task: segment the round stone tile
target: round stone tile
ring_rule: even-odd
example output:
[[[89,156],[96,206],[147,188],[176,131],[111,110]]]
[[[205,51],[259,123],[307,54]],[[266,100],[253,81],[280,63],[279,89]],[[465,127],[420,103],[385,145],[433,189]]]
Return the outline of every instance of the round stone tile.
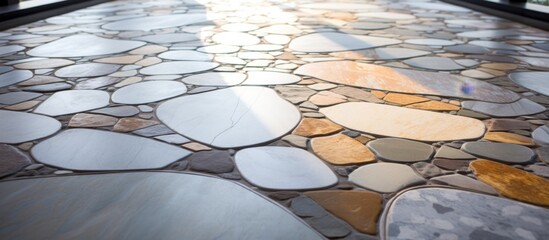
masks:
[[[140,73],[146,75],[165,75],[182,74],[186,74],[205,71],[210,70],[219,66],[218,63],[207,62],[185,61],[173,61],[169,62],[164,62],[154,65],[146,67],[140,70]]]
[[[260,39],[252,35],[246,33],[236,32],[222,32],[215,34],[212,38],[212,40],[217,43],[220,44],[235,46],[241,46],[254,45],[260,43]]]
[[[181,26],[194,24],[208,21],[213,19],[205,14],[197,13],[195,14],[174,14],[155,16],[142,17],[127,19],[122,20],[109,23],[102,25],[102,28],[110,30],[135,31],[148,31],[156,29],[168,28]]]
[[[529,162],[535,158],[536,154],[530,148],[519,145],[505,143],[483,142],[468,142],[462,145],[461,150],[474,155],[484,158],[492,159],[498,161],[509,164],[525,164]]]
[[[378,192],[385,193],[390,193],[398,191],[406,187],[413,185],[424,183],[425,179],[418,175],[411,167],[402,164],[388,163],[373,163],[361,167],[352,172],[349,176],[349,180],[358,186]]]
[[[86,34],[81,34],[77,35],[74,35],[47,43],[34,48],[26,53],[31,56],[50,57],[78,57],[93,56],[113,54],[124,52],[140,47],[146,44],[146,42],[121,40],[108,39]]]
[[[371,151],[375,154],[377,158],[387,161],[398,162],[404,163],[425,161],[430,160],[435,151],[434,147],[430,145],[419,142],[412,141],[404,139],[392,138],[381,138],[368,142],[367,146],[369,147]]]
[[[0,133],[0,143],[15,144],[34,140],[46,137],[55,133],[61,128],[61,123],[53,118],[35,114],[20,112],[0,110]]]
[[[0,77],[0,87],[4,87],[19,83],[29,79],[34,76],[33,75],[32,71],[26,70],[14,70],[6,73],[1,74]]]
[[[521,86],[544,95],[549,96],[549,72],[515,72],[508,75],[511,80],[517,84]]]
[[[233,86],[242,83],[247,76],[243,73],[223,72],[209,72],[207,73],[197,74],[181,79],[184,83],[193,85],[202,86]]]
[[[145,81],[126,86],[115,91],[112,95],[112,101],[116,103],[129,104],[142,104],[146,103],[155,102],[166,99],[178,96],[183,94],[187,92],[187,89],[185,85],[179,82],[171,81]]]
[[[157,56],[163,59],[173,60],[194,61],[209,61],[213,59],[212,55],[201,53],[196,51],[184,50],[181,50],[177,51],[171,51],[163,52]]]
[[[56,71],[55,74],[58,77],[68,78],[71,77],[96,77],[110,74],[115,72],[120,69],[121,65],[110,64],[100,63],[86,63],[64,67]]]

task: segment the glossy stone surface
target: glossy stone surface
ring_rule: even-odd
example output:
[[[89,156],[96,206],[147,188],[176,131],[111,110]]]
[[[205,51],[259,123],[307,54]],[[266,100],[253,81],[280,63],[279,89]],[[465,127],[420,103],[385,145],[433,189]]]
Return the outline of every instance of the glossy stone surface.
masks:
[[[364,49],[397,44],[401,43],[401,41],[393,39],[367,36],[356,35],[332,32],[324,32],[320,33],[314,33],[301,36],[296,38],[289,43],[289,48],[295,51],[308,52],[327,52],[344,51]]]
[[[422,188],[407,191],[397,197],[388,206],[383,218],[384,223],[381,228],[381,235],[387,239],[408,239],[412,236],[418,239],[428,239],[434,236],[446,237],[450,239],[462,238],[471,239],[541,239],[548,231],[543,227],[549,210],[498,197],[465,191],[443,188]],[[422,227],[426,225],[431,227]]]
[[[205,14],[171,14],[169,15],[153,16],[133,18],[112,22],[104,25],[101,27],[110,30],[137,31],[148,31],[156,29],[175,27],[193,24],[198,23],[205,22],[211,19]]]
[[[324,160],[335,165],[344,165],[364,163],[375,162],[374,154],[371,151],[358,141],[343,134],[337,134],[332,136],[315,138],[311,141],[311,147],[314,153]]]
[[[182,79],[183,82],[188,84],[202,86],[232,86],[237,85],[241,83],[245,80],[247,76],[242,73],[220,72],[207,72],[209,73],[196,74],[186,77]]]
[[[43,95],[38,93],[24,92],[9,92],[7,93],[0,94],[0,104],[9,105],[11,105],[30,100],[34,99]]]
[[[443,145],[436,153],[434,157],[436,158],[455,159],[466,159],[464,160],[471,159],[476,159],[476,157],[460,150],[447,146]]]
[[[322,161],[312,154],[302,149],[286,147],[259,147],[255,148],[250,148],[239,151],[235,156],[235,162],[240,172],[245,179],[254,185],[265,189],[284,190],[318,189],[335,185],[338,181],[336,176]]]
[[[170,34],[159,34],[149,35],[141,37],[135,38],[135,40],[139,40],[149,42],[160,44],[170,43],[185,42],[199,40],[199,39],[196,35],[188,33],[172,33]]]
[[[301,77],[292,74],[275,72],[260,71],[256,72],[247,72],[248,78],[244,81],[243,85],[270,85],[289,84],[296,83],[300,81]]]
[[[191,238],[210,239],[222,236],[234,239],[265,239],[269,238],[286,239],[296,237],[300,239],[323,239],[320,235],[279,205],[238,184],[216,178],[189,174],[144,172],[43,178],[3,182],[0,186],[1,195],[5,197],[0,200],[2,216],[10,216],[4,221],[0,222],[0,227],[5,230],[7,226],[17,226],[3,233],[7,238],[61,238],[67,235],[54,230],[58,228],[70,228],[74,225],[81,226],[71,232],[70,236],[91,237],[144,239],[158,238],[167,239]],[[97,219],[97,223],[92,226],[88,225],[89,219]],[[30,221],[27,214],[32,214],[37,221]],[[106,211],[87,211],[100,208]],[[146,228],[142,226],[157,226],[153,228]],[[60,207],[69,211],[59,211]],[[163,219],[163,224],[159,224],[159,219]],[[184,209],[180,206],[191,206]]]
[[[476,160],[471,163],[471,167],[475,172],[475,174],[479,180],[491,186],[503,196],[524,202],[549,207],[549,181],[543,178],[507,165],[487,160]]]
[[[185,50],[181,50],[177,51],[170,51],[164,52],[158,55],[158,57],[165,59],[172,60],[195,61],[208,61],[212,60],[212,56],[207,54],[195,51]]]
[[[113,64],[95,63],[87,63],[85,64],[81,64],[69,66],[60,69],[55,72],[55,76],[65,78],[72,77],[95,77],[110,74],[118,70],[122,66]]]
[[[417,57],[430,54],[430,52],[425,51],[406,48],[400,48],[390,47],[388,48],[379,48],[354,51],[339,52],[331,53],[330,55],[347,59],[368,59],[385,60],[404,59],[408,58]]]
[[[345,103],[330,107],[320,109],[320,112],[327,116],[331,120],[347,128],[371,134],[409,139],[423,141],[444,141],[464,139],[473,139],[480,138],[484,133],[485,128],[482,122],[475,119],[432,112],[371,103],[357,102]]]
[[[28,165],[32,164],[31,158],[26,155],[16,148],[12,146],[4,144],[0,144],[0,178],[15,173],[23,168]]]
[[[272,140],[285,134],[295,127],[300,119],[300,114],[294,106],[283,100],[272,90],[261,87],[234,87],[225,89],[182,97],[165,102],[158,107],[156,114],[161,121],[180,134],[203,143],[222,148],[240,147],[252,145]],[[247,134],[251,131],[255,133],[253,135]]]
[[[51,138],[41,142],[31,149],[32,155],[39,161],[46,164],[67,169],[76,170],[92,171],[103,170],[120,170],[153,169],[163,167],[188,155],[190,152],[178,147],[140,137],[104,131],[84,129],[71,129],[62,132]]]
[[[212,39],[215,42],[219,44],[229,45],[234,46],[241,46],[254,45],[260,43],[260,39],[252,35],[246,33],[236,32],[221,32],[223,33],[218,33],[213,36]]]
[[[98,113],[112,116],[121,117],[126,117],[133,116],[139,113],[139,109],[135,107],[131,106],[120,106],[116,107],[112,107],[99,109],[92,111],[94,113]]]
[[[34,112],[52,116],[58,116],[73,113],[81,112],[95,109],[107,106],[110,98],[108,93],[100,90],[68,90],[55,93],[47,99],[34,110]]]
[[[407,163],[410,162],[414,162],[425,161],[430,160],[435,151],[434,147],[424,143],[412,141],[404,139],[392,138],[381,138],[368,142],[367,147],[374,153],[378,159],[381,159],[386,161]]]
[[[14,70],[6,73],[0,74],[0,87],[4,87],[19,83],[29,79],[33,77],[33,73],[31,71],[25,70]]]
[[[373,163],[361,167],[352,172],[349,176],[349,180],[355,184],[361,187],[382,193],[389,193],[398,191],[406,187],[423,183],[425,180],[410,167],[406,165],[391,163]]]
[[[220,64],[208,62],[182,61],[173,61],[171,62],[165,62],[150,66],[144,68],[140,70],[140,73],[146,75],[163,75],[182,74],[186,74],[205,71],[212,69],[218,66]]]
[[[55,119],[40,115],[28,113],[3,110],[0,110],[0,133],[0,143],[15,144],[34,140],[46,137],[55,133],[61,128],[61,123]]]
[[[337,61],[335,62],[322,62],[305,64],[295,71],[296,74],[304,75],[322,79],[331,82],[360,87],[398,92],[434,95],[497,102],[511,102],[519,99],[519,96],[513,92],[501,88],[494,85],[469,78],[443,73],[426,72],[396,68],[392,68],[376,65],[346,61]],[[455,91],[455,89],[460,89],[465,85],[469,85],[473,86],[474,90],[471,94],[467,94],[461,91]]]
[[[427,69],[434,70],[443,70],[441,71],[459,70],[464,69],[464,67],[456,63],[456,62],[449,58],[439,57],[417,57],[419,58],[414,58],[403,61],[404,63],[414,67]]]
[[[491,159],[505,163],[512,164],[523,164],[528,162],[532,160],[536,155],[530,148],[518,145],[505,143],[481,142],[468,142],[462,145],[461,150],[480,157],[485,158]]]
[[[549,96],[549,72],[516,72],[509,74],[509,77],[512,81],[521,86],[536,92]]]
[[[183,94],[187,92],[187,89],[185,85],[179,82],[169,81],[145,81],[147,82],[142,82],[123,87],[114,92],[112,96],[112,101],[116,103],[131,104],[140,104],[154,102],[178,96]]]
[[[34,48],[26,53],[32,56],[49,57],[76,57],[93,56],[111,54],[119,53],[134,49],[144,45],[146,43],[138,41],[118,40],[104,38],[86,34],[81,34],[79,35],[72,35]]]
[[[342,130],[342,127],[326,119],[304,118],[298,126],[293,132],[293,134],[302,136],[307,137],[313,137],[331,134]]]
[[[526,115],[530,115],[542,112],[546,110],[544,106],[525,98],[524,98],[512,103],[493,103],[477,101],[466,101],[462,102],[462,107],[473,111],[496,117],[512,117]]]

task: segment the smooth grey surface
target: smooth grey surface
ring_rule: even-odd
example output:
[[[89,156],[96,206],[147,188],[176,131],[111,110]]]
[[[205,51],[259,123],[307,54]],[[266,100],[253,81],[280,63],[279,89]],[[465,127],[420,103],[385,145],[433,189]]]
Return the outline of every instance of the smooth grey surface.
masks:
[[[30,150],[35,159],[42,163],[67,169],[91,171],[98,170],[121,170],[154,169],[164,167],[189,155],[190,152],[182,148],[170,145],[165,143],[131,135],[98,130],[86,129],[69,129],[58,134],[53,137],[41,142]]]
[[[244,81],[243,85],[269,85],[290,84],[300,82],[301,78],[299,76],[287,73],[272,72],[264,71],[253,71],[247,73],[248,77],[247,77],[246,81]]]
[[[58,131],[61,127],[61,123],[53,118],[35,114],[3,110],[0,110],[0,143],[15,144],[34,140],[48,136]]]
[[[388,163],[374,163],[365,165],[353,171],[349,176],[349,181],[361,187],[383,193],[390,193],[398,191],[408,186],[424,183],[425,179],[418,174],[410,167],[404,164]]]
[[[160,44],[168,43],[185,42],[199,40],[199,39],[196,35],[188,33],[171,33],[167,34],[158,34],[150,35],[134,38],[135,40],[139,40],[149,42]]]
[[[524,33],[518,31],[513,29],[498,29],[496,30],[487,30],[469,31],[463,32],[456,34],[456,35],[460,37],[473,38],[497,38],[509,36],[517,36],[524,35]]]
[[[15,147],[5,144],[0,144],[0,177],[8,176],[17,172],[26,166],[32,164],[31,158],[25,154]]]
[[[61,68],[54,73],[58,77],[96,77],[105,75],[113,73],[120,69],[121,65],[101,63],[85,63],[83,64],[73,65]]]
[[[181,95],[187,92],[185,84],[179,82],[171,81],[145,81],[126,86],[115,91],[112,95],[112,101],[117,103],[130,104],[140,104],[154,102],[170,98]]]
[[[443,188],[423,188],[408,191],[396,197],[394,201],[386,208],[380,228],[382,239],[433,239],[433,236],[438,236],[442,239],[495,239],[502,240],[525,239],[544,239],[549,233],[547,229],[549,210],[544,208],[522,203],[499,197],[458,190]]]
[[[442,39],[431,38],[427,38],[425,39],[408,39],[404,41],[405,43],[418,45],[437,46],[450,46],[458,44],[456,42]]]
[[[461,7],[446,3],[432,2],[427,2],[417,1],[419,2],[414,1],[410,1],[405,3],[405,4],[410,6],[412,9],[416,9],[420,8],[421,9],[432,10],[436,10],[452,12],[468,12],[472,11],[470,9]]]
[[[513,56],[514,58],[526,63],[535,67],[548,68],[549,68],[549,58],[528,57],[517,56]]]
[[[439,148],[434,157],[436,158],[455,159],[460,159],[469,160],[476,159],[476,157],[460,150],[447,146],[442,146]]]
[[[430,159],[433,154],[435,150],[433,146],[423,143],[404,139],[394,138],[381,138],[368,142],[367,146],[375,154],[377,158],[388,161],[407,163],[412,162],[426,161]]]
[[[15,53],[24,49],[25,49],[25,47],[18,45],[8,45],[6,46],[0,46],[0,56],[11,54]]]
[[[195,51],[189,50],[179,50],[177,51],[170,51],[164,52],[158,55],[158,57],[165,59],[172,60],[195,61],[209,61],[213,59],[211,55]]]
[[[377,48],[375,49],[374,49],[376,56],[371,58],[383,60],[401,59],[426,55],[430,54],[430,52],[412,49],[406,48]]]
[[[308,52],[326,52],[345,51],[363,49],[392,45],[401,43],[401,41],[389,38],[384,38],[367,36],[357,35],[335,32],[322,32],[320,33],[314,33],[301,36],[294,39],[289,43],[289,48],[295,51]]]
[[[521,86],[544,95],[549,96],[549,72],[515,72],[508,75],[509,78],[515,83]]]
[[[8,86],[24,81],[33,77],[33,75],[32,71],[26,70],[14,70],[9,72],[1,74],[0,77],[0,87],[4,87]]]
[[[162,75],[183,74],[187,74],[196,72],[200,72],[212,69],[217,67],[220,65],[217,63],[207,62],[185,61],[173,61],[171,62],[165,62],[154,65],[141,69],[139,73],[146,75]]]
[[[468,142],[462,145],[461,150],[479,157],[484,158],[490,159],[498,161],[509,164],[524,164],[532,160],[536,155],[533,150],[527,147],[519,145],[506,143],[482,142]]]
[[[148,31],[156,29],[175,27],[192,24],[204,22],[213,19],[205,14],[198,13],[196,14],[173,14],[157,16],[151,16],[134,18],[117,21],[106,24],[102,26],[102,28],[110,30],[137,31]]]
[[[68,90],[64,91],[56,92],[38,106],[33,112],[52,116],[56,116],[79,112],[96,109],[107,106],[110,98],[108,92],[97,90]]]
[[[118,117],[126,117],[133,116],[139,113],[140,112],[138,108],[133,106],[118,106],[116,107],[111,107],[99,109],[92,111],[92,113],[97,113]]]
[[[9,93],[0,94],[0,104],[9,105],[15,104],[26,101],[34,99],[43,95],[38,93],[24,92],[7,92]]]
[[[535,129],[532,133],[532,137],[538,145],[545,146],[549,146],[549,127],[548,125],[544,125]]]
[[[54,83],[51,83],[31,86],[20,88],[25,91],[40,92],[49,92],[65,90],[71,89],[74,86],[70,84],[65,82],[58,82]]]
[[[237,85],[241,83],[247,78],[246,74],[235,72],[206,72],[208,73],[196,74],[192,75],[188,77],[183,78],[182,81],[188,84],[202,86],[232,86]]]
[[[292,190],[315,189],[327,187],[334,185],[338,182],[336,175],[319,159],[314,155],[302,149],[287,147],[257,147],[255,148],[249,148],[239,151],[235,156],[235,160],[237,167],[244,178],[251,183],[256,186],[267,189],[282,190]]]
[[[77,35],[74,35],[41,45],[28,51],[27,54],[31,56],[54,57],[77,57],[92,56],[112,54],[124,52],[145,45],[145,42],[112,39],[108,39],[86,34],[81,34]]]
[[[442,183],[464,189],[469,190],[485,193],[493,195],[498,195],[497,191],[490,186],[482,182],[466,176],[458,174],[453,174],[449,175],[445,175],[436,177],[429,179],[433,181]]]
[[[415,67],[428,69],[435,70],[459,70],[464,69],[466,68],[458,64],[453,60],[451,58],[441,57],[418,57],[410,59],[402,61],[406,64]]]
[[[461,105],[463,108],[491,116],[498,117],[514,117],[519,116],[530,115],[546,111],[545,107],[537,103],[525,98],[524,98],[512,103],[492,103],[477,101],[463,101]]]
[[[56,177],[0,182],[0,227],[3,237],[10,239],[115,239],[192,239],[200,240],[221,239],[241,239],[245,240],[266,239],[322,239],[324,238],[284,208],[241,185],[217,178],[189,174],[149,172],[127,173]]]
[[[262,143],[280,137],[293,129],[298,123],[301,117],[296,107],[279,97],[274,90],[268,88],[248,86],[244,87],[234,87],[203,93],[176,98],[163,103],[157,108],[156,113],[159,119],[170,128],[187,137],[206,144],[221,148],[242,147]]]

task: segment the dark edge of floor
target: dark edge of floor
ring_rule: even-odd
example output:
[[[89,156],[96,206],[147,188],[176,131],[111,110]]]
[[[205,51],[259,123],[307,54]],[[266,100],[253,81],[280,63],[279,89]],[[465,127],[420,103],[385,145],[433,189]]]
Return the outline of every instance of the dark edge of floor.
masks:
[[[6,30],[15,27],[34,22],[40,20],[59,15],[105,2],[111,1],[109,0],[65,0],[63,1],[58,1],[21,9],[13,6],[4,7],[0,7],[0,31]]]
[[[440,0],[440,1],[464,7],[487,14],[503,18],[530,26],[536,28],[549,31],[549,7],[541,5],[535,5],[536,10],[528,9],[525,4],[513,4],[502,2],[498,2],[491,0]],[[529,4],[530,7],[535,4]]]

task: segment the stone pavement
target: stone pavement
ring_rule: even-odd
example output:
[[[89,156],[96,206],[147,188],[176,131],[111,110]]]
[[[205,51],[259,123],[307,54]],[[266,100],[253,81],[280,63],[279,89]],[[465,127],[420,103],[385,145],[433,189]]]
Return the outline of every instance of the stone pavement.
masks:
[[[549,128],[549,33],[533,28],[441,2],[429,0],[299,1],[228,1],[123,0],[109,2],[0,32],[0,239],[512,239],[545,239],[549,234]]]

